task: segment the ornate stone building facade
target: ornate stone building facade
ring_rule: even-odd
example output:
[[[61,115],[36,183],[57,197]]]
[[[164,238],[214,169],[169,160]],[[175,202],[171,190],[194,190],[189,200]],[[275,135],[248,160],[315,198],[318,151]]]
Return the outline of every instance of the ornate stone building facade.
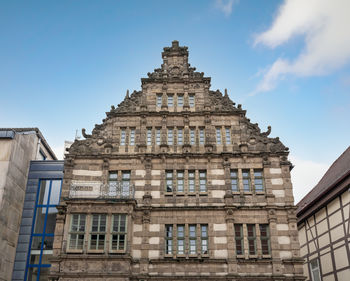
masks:
[[[56,227],[51,274],[52,280],[245,280],[303,280],[302,263],[299,253],[298,232],[290,176],[291,163],[287,160],[288,150],[277,138],[269,138],[270,128],[265,132],[261,132],[257,124],[251,123],[241,105],[235,106],[226,93],[210,90],[210,78],[195,70],[188,62],[188,50],[175,40],[170,47],[166,47],[162,53],[163,64],[146,78],[141,78],[142,90],[127,94],[123,102],[117,107],[112,107],[101,125],[96,125],[91,135],[82,130],[85,140],[76,140],[71,147],[65,161],[64,179]]]

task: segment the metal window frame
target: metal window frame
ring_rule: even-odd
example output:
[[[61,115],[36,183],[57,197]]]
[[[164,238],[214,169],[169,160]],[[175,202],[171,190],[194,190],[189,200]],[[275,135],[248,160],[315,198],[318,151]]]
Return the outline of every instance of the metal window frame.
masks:
[[[35,204],[33,217],[31,229],[31,233],[28,248],[26,263],[25,273],[24,280],[27,280],[28,274],[30,268],[38,268],[37,281],[40,279],[41,268],[47,268],[51,267],[51,264],[42,264],[43,252],[45,243],[41,243],[39,258],[38,264],[30,264],[31,249],[33,240],[33,237],[41,237],[43,242],[46,237],[54,237],[54,233],[46,233],[47,220],[48,216],[48,212],[51,207],[55,207],[58,205],[53,205],[49,204],[51,199],[52,183],[54,181],[61,181],[59,198],[60,198],[62,189],[62,182],[63,182],[62,178],[40,178],[38,181],[38,185]],[[38,208],[46,208],[46,212],[45,214],[43,232],[41,233],[34,233],[36,217]],[[47,201],[48,204],[38,204],[41,187],[41,183],[44,181],[50,181],[49,190]]]

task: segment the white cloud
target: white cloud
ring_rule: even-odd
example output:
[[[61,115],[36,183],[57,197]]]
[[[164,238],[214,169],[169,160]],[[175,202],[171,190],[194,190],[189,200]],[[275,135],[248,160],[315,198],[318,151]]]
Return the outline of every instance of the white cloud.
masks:
[[[326,172],[331,164],[321,163],[311,161],[291,156],[290,159],[293,165],[295,166],[291,172],[291,176],[293,185],[293,191],[295,202],[295,204],[299,202],[312,188],[316,186],[316,185]]]
[[[239,0],[216,0],[215,3],[216,8],[223,12],[225,16],[227,16],[231,15],[233,9],[233,5],[239,2],[237,1]]]
[[[350,24],[350,0],[286,0],[280,7],[276,17],[268,30],[256,36],[255,41],[255,45],[262,44],[271,48],[275,48],[298,36],[304,36],[305,45],[297,57],[292,59],[278,58],[266,71],[262,80],[258,85],[253,94],[260,92],[265,92],[273,89],[281,78],[288,74],[299,76],[303,76],[326,75],[348,63],[350,60],[350,38],[349,34]]]

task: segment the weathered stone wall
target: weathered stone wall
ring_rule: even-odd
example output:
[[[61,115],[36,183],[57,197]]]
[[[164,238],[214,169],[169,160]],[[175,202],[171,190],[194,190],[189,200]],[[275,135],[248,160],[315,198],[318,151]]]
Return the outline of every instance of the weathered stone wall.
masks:
[[[102,278],[129,278],[131,280],[221,280],[302,280],[302,262],[299,257],[298,236],[290,175],[291,163],[287,160],[288,150],[277,138],[269,138],[270,128],[263,134],[257,124],[252,124],[240,106],[235,106],[226,93],[210,91],[210,79],[189,66],[187,48],[178,46],[178,42],[173,42],[173,47],[164,49],[162,67],[142,79],[142,91],[127,95],[124,100],[116,109],[113,105],[102,125],[96,125],[91,135],[83,131],[86,139],[74,142],[66,159],[61,211],[56,228],[54,259],[51,272],[53,278],[65,281],[68,275],[75,280],[91,280],[95,277]],[[111,215],[121,213],[128,215],[127,249],[116,256],[106,248],[98,254],[89,252],[87,236],[78,256],[67,252],[71,214],[86,214],[91,221],[91,214],[107,214],[107,221]],[[115,199],[98,196],[98,188],[108,186],[108,174],[112,171],[130,171],[130,182],[135,190],[133,198]],[[185,230],[185,253],[180,254],[175,251],[170,254],[166,252],[166,225],[173,225],[175,236],[177,227],[183,225]],[[196,254],[189,254],[188,229],[190,225],[196,226],[196,242],[202,241],[199,232],[203,225],[208,227],[208,251],[197,250]],[[268,255],[262,253],[259,227],[262,223],[269,226],[270,251]],[[240,255],[236,254],[234,224],[242,224],[244,237],[244,252]],[[247,224],[253,224],[256,229],[257,252],[253,255],[248,252]],[[263,190],[254,189],[254,170],[262,171],[263,176]],[[109,272],[108,258],[114,259],[118,257],[124,270]],[[250,170],[251,191],[243,190],[242,170]],[[176,175],[179,170],[184,173],[184,191],[176,189]],[[230,172],[236,170],[239,178],[237,190],[232,190]],[[195,171],[195,192],[189,192],[189,171]],[[167,174],[173,172],[174,187],[169,191],[166,187]],[[205,171],[206,189],[201,192],[199,173]],[[72,187],[80,184],[84,187],[71,198]],[[190,129],[195,129],[195,142],[190,144]],[[177,106],[177,98],[180,94],[184,98],[182,107]],[[173,129],[173,144],[168,143],[169,129]],[[191,94],[195,94],[195,103],[190,107],[189,98]],[[206,139],[201,143],[199,133],[202,128]],[[167,95],[173,95],[173,104],[169,107]],[[183,136],[182,144],[177,142],[179,129]],[[159,144],[155,133],[158,128],[161,133]],[[162,94],[161,106],[157,105],[157,97]],[[129,142],[134,131],[135,143]],[[150,144],[147,135],[150,129],[151,133]],[[219,131],[221,135],[221,143],[217,140]],[[122,132],[126,133],[122,144]]]
[[[0,139],[0,280],[11,280],[12,273],[19,230],[21,218],[24,199],[26,182],[30,160],[35,159],[37,150],[38,139],[35,134],[16,134],[14,139]]]

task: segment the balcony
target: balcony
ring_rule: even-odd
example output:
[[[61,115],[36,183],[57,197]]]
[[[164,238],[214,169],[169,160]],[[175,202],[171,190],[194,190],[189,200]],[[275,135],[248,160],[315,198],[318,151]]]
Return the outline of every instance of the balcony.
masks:
[[[69,198],[74,199],[134,199],[135,191],[134,185],[129,182],[116,181],[106,184],[101,183],[103,182],[84,181],[86,182],[79,181],[75,181],[70,184]]]

